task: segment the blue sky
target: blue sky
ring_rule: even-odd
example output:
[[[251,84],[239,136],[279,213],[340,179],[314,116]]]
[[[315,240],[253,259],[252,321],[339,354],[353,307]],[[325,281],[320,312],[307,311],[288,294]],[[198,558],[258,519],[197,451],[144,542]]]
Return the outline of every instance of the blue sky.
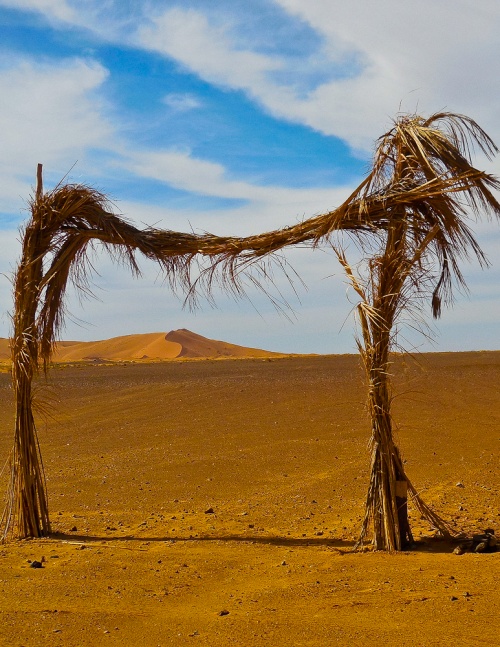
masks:
[[[244,235],[284,226],[339,205],[367,172],[375,139],[387,130],[398,110],[426,114],[444,109],[472,116],[500,144],[500,104],[498,100],[500,8],[496,0],[444,2],[431,1],[307,0],[166,0],[146,1],[0,0],[0,304],[0,337],[10,335],[11,286],[9,280],[20,252],[18,228],[27,219],[26,202],[31,192],[37,162],[43,162],[46,187],[53,185],[69,172],[69,181],[91,184],[113,198],[117,210],[139,226],[152,224],[170,229]],[[285,257],[308,285],[295,284],[297,295],[278,271],[275,276],[276,289],[292,307],[288,318],[276,313],[264,296],[250,290],[248,300],[237,302],[216,293],[217,310],[202,302],[195,314],[182,308],[182,295],[172,295],[154,265],[144,262],[142,279],[134,279],[97,250],[94,289],[97,299],[81,303],[71,292],[65,339],[95,339],[124,334],[188,328],[208,337],[281,351],[330,353],[354,351],[352,311],[355,301],[329,251],[290,250]],[[437,322],[435,346],[408,331],[407,346],[430,350],[500,349],[500,234],[498,225],[483,222],[474,227],[493,265],[486,273],[472,265],[465,270],[471,291]],[[477,165],[500,175],[500,163],[477,159]]]

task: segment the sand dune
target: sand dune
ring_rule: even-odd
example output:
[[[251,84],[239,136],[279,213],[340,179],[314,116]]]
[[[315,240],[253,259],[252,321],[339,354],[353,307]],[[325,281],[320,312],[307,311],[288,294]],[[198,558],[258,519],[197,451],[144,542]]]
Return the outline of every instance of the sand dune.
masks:
[[[57,344],[54,358],[54,362],[94,361],[158,361],[178,358],[257,357],[264,357],[273,356],[278,354],[258,349],[244,347],[216,340],[209,339],[185,329],[181,329],[164,333],[152,333],[121,336],[105,340],[91,342],[63,341]],[[0,339],[0,362],[10,359],[9,339]]]

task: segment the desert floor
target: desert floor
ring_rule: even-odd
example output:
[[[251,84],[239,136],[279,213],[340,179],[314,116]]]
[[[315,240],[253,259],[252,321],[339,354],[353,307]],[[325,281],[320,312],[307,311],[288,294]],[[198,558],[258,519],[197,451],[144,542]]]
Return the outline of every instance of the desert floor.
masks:
[[[412,512],[415,547],[406,553],[351,552],[361,523],[369,469],[369,426],[364,407],[365,394],[362,372],[354,355],[272,359],[177,361],[160,363],[57,367],[50,374],[50,387],[38,386],[52,412],[39,426],[54,534],[50,539],[10,542],[0,546],[0,644],[10,647],[108,645],[304,646],[309,645],[487,646],[500,645],[500,553],[453,555],[454,543],[436,540],[429,526]],[[408,473],[425,500],[460,529],[472,534],[490,527],[500,536],[500,352],[421,355],[420,365],[398,366],[394,415]],[[0,457],[7,458],[12,441],[13,407],[8,373],[0,374]],[[29,562],[44,557],[43,569],[31,568]],[[7,480],[5,471],[0,484],[4,492]]]

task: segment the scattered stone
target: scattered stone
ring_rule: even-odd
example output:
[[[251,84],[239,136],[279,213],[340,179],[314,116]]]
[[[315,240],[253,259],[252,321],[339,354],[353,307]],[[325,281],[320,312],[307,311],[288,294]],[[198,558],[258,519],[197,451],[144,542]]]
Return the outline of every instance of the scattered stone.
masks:
[[[459,599],[455,596],[451,596],[450,599],[450,601],[456,601]]]
[[[35,560],[31,562],[30,567],[33,568],[43,568],[43,566],[41,562]]]
[[[72,526],[74,527],[70,528],[70,532],[76,532],[78,530],[76,526]]]
[[[460,555],[467,551],[478,553],[486,552],[487,553],[496,552],[498,549],[498,540],[492,529],[486,529],[483,534],[474,535],[471,539],[461,542],[453,551],[453,553]]]
[[[463,483],[460,481],[456,483],[456,487],[463,488],[465,487]]]
[[[206,510],[205,509],[205,514],[214,514],[214,510],[213,507],[211,507]]]
[[[287,562],[286,561],[282,561],[281,564],[281,566],[286,566],[287,564]]]
[[[230,612],[227,610],[222,610],[217,614],[220,616],[224,616],[229,615]]]

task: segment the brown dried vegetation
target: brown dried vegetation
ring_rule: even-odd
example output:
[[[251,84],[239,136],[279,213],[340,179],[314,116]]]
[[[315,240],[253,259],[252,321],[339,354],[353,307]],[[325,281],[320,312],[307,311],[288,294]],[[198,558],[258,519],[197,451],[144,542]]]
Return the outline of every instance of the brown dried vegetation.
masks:
[[[476,216],[484,211],[500,216],[500,206],[490,190],[500,187],[497,179],[471,166],[469,150],[475,143],[488,156],[497,150],[493,143],[474,121],[460,115],[438,114],[426,120],[416,116],[399,118],[392,130],[380,139],[371,173],[339,208],[290,227],[247,238],[189,234],[153,229],[139,230],[114,213],[105,196],[87,186],[63,184],[44,194],[40,174],[36,194],[31,203],[32,215],[24,233],[22,258],[15,277],[14,333],[12,342],[13,382],[16,404],[16,427],[7,504],[2,520],[5,538],[11,529],[20,537],[37,537],[51,532],[41,459],[33,414],[32,379],[42,367],[46,372],[53,347],[64,320],[64,295],[69,279],[85,291],[89,267],[87,249],[97,241],[139,275],[136,251],[159,263],[172,287],[179,285],[194,299],[201,290],[208,295],[214,282],[237,295],[243,290],[240,279],[244,271],[256,266],[260,272],[254,282],[265,281],[269,274],[266,258],[287,246],[307,243],[313,246],[333,243],[332,234],[344,230],[364,243],[380,245],[370,262],[368,279],[356,278],[342,249],[337,246],[338,256],[360,298],[358,309],[363,334],[359,344],[368,379],[373,451],[372,473],[361,540],[365,537],[370,519],[374,521],[376,547],[397,550],[411,535],[409,526],[397,519],[396,482],[406,483],[418,508],[435,526],[446,533],[446,525],[418,497],[403,468],[398,449],[394,444],[390,412],[389,351],[394,348],[398,317],[416,302],[431,296],[433,314],[438,317],[442,302],[451,300],[453,280],[464,285],[458,262],[472,252],[483,265],[486,261],[466,221],[469,212]],[[191,279],[191,267],[201,255],[210,259],[195,282]]]

